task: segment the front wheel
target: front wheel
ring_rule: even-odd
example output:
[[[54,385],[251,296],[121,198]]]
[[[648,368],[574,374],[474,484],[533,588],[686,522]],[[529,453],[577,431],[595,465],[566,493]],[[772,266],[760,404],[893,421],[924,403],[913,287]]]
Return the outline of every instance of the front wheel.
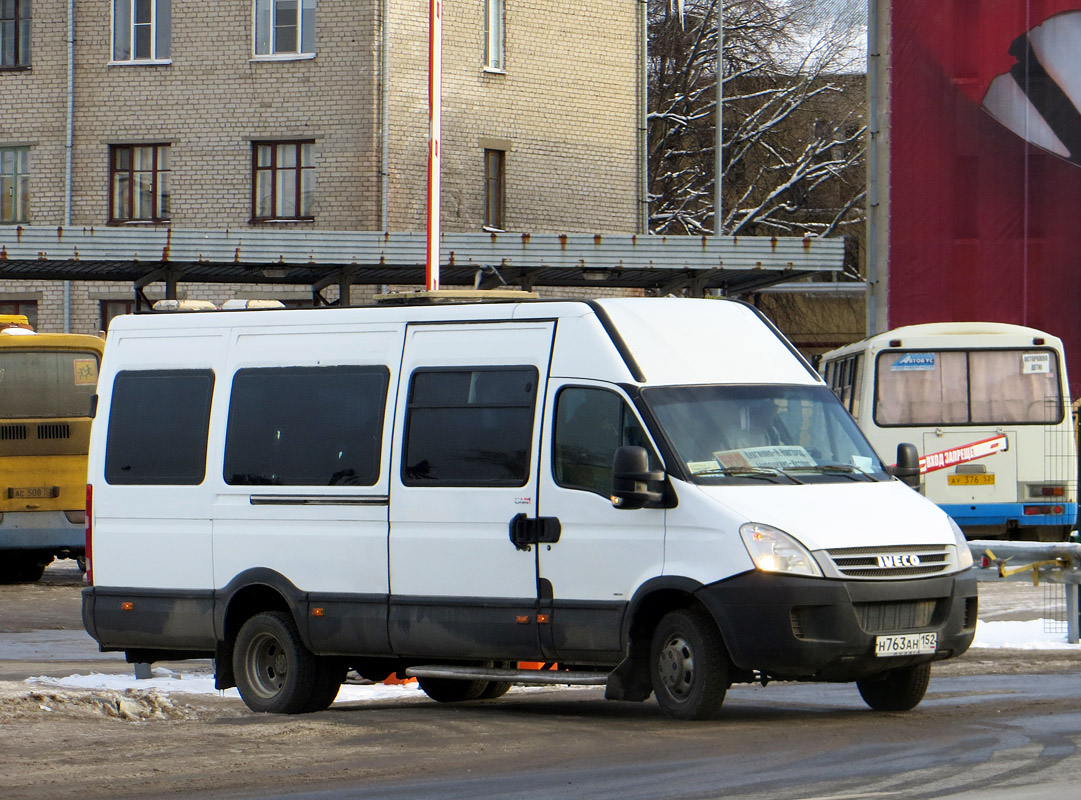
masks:
[[[261,612],[246,621],[238,633],[234,647],[233,664],[237,687],[244,702],[254,712],[294,714],[312,710],[312,702],[323,698],[313,698],[313,691],[317,685],[321,685],[317,659],[304,645],[292,616],[286,612]]]
[[[689,720],[714,718],[719,714],[729,685],[727,655],[719,632],[710,616],[701,610],[689,609],[670,612],[662,618],[653,635],[650,653],[650,675],[655,696],[663,711],[672,717]]]
[[[856,681],[861,696],[870,708],[876,711],[908,711],[918,705],[924,697],[929,684],[931,663],[901,667]]]

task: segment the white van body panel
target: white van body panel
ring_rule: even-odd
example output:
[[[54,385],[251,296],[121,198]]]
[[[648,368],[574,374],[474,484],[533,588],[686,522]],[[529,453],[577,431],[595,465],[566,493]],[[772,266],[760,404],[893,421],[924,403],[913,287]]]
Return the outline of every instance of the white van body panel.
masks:
[[[525,486],[482,487],[469,491],[449,486],[404,485],[401,470],[411,465],[395,465],[391,486],[391,537],[390,560],[391,591],[398,596],[455,596],[465,592],[474,597],[526,598],[535,596],[535,560],[532,554],[516,550],[509,541],[509,524],[517,513],[536,516],[537,457],[542,414],[534,414],[532,449],[534,455]],[[479,367],[533,366],[540,382],[536,403],[542,401],[555,325],[554,321],[517,321],[513,322],[411,325],[407,329],[402,368],[403,384],[398,388],[398,420],[405,419],[409,394],[408,377],[418,368],[462,366]],[[403,425],[395,429],[396,452],[402,453]]]
[[[815,384],[821,381],[779,336],[766,334],[762,320],[751,308],[737,304],[720,315],[707,302],[690,304],[679,298],[662,298],[651,302],[648,308],[632,299],[603,300],[603,307],[608,312],[650,385],[680,385],[726,383],[755,384]],[[694,330],[693,335],[686,335],[687,329]]]
[[[701,491],[743,518],[741,522],[758,522],[778,528],[795,537],[810,550],[862,547],[886,541],[901,545],[956,545],[946,514],[905,485],[897,481],[871,483],[862,481],[851,485],[840,484],[713,487],[701,487]]]
[[[212,528],[206,509],[211,495],[206,481],[200,486],[114,486],[94,498],[95,529],[101,534],[94,552],[99,565],[94,578],[104,585],[134,586],[147,585],[169,589],[208,590],[214,588]],[[110,360],[123,370],[208,369],[220,374],[228,347],[227,328],[218,320],[215,325],[203,325],[191,336],[185,336],[179,348],[176,333],[163,320],[153,319],[158,324],[136,325],[132,317],[117,318],[117,332],[106,348],[114,352]],[[98,386],[99,410],[95,426],[107,428],[115,372],[110,372],[110,380]],[[89,475],[102,474],[106,468],[104,447],[91,447],[88,462]],[[149,440],[145,445],[152,449],[155,443]],[[222,391],[218,381],[214,393]]]
[[[385,499],[389,490],[390,441],[386,436],[381,446],[382,471],[376,483],[370,486],[327,486],[313,487],[229,485],[223,473],[222,448],[212,449],[207,459],[213,470],[214,496],[210,513],[213,520],[215,586],[222,589],[240,573],[256,565],[287,576],[297,587],[318,587],[321,592],[387,593],[388,514]],[[280,326],[263,325],[241,328],[235,333],[230,347],[227,371],[220,376],[217,403],[228,410],[230,385],[238,370],[286,365],[301,367],[359,365],[397,368],[405,325],[390,323],[328,325],[322,315],[319,324],[306,325],[283,332]],[[212,415],[210,440],[225,441],[228,414]],[[393,423],[393,402],[389,402],[383,416],[383,429],[389,432]],[[396,371],[389,375],[388,394],[392,399],[397,380]],[[383,497],[384,503],[363,504]]]
[[[727,490],[713,491],[713,487],[703,487],[677,480],[672,480],[680,501],[678,513],[670,513],[666,521],[664,575],[685,576],[704,583],[720,580],[753,570],[754,565],[738,534],[739,526],[751,519],[733,509],[724,500]]]

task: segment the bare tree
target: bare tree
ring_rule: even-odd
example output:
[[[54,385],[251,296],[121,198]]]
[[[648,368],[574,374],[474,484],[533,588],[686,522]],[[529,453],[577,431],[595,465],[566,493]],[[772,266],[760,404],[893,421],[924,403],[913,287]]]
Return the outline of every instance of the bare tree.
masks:
[[[828,235],[862,220],[864,190],[863,57],[852,16],[838,12],[851,4],[839,0],[649,0],[649,119],[650,229],[655,233],[709,234],[714,232],[714,151],[716,116],[716,13],[723,4],[723,233],[751,235]]]

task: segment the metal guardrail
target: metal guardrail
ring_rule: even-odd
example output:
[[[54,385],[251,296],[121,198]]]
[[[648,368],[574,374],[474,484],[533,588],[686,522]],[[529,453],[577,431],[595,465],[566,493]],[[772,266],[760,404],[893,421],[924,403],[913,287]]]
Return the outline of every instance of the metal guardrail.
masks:
[[[1066,598],[1067,638],[1069,643],[1076,644],[1081,640],[1081,544],[1069,542],[1053,542],[1049,543],[991,540],[971,540],[968,544],[974,560],[978,580],[990,582],[1015,581],[1031,581],[1035,586],[1043,582],[1064,585]]]

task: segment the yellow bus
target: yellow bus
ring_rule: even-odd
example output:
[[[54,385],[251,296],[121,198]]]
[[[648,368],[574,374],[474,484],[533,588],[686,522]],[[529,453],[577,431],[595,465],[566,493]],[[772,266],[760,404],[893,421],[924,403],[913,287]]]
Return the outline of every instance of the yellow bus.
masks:
[[[91,408],[104,341],[89,335],[36,333],[22,321],[0,318],[0,583],[37,581],[54,558],[73,558],[85,565],[85,494]]]

